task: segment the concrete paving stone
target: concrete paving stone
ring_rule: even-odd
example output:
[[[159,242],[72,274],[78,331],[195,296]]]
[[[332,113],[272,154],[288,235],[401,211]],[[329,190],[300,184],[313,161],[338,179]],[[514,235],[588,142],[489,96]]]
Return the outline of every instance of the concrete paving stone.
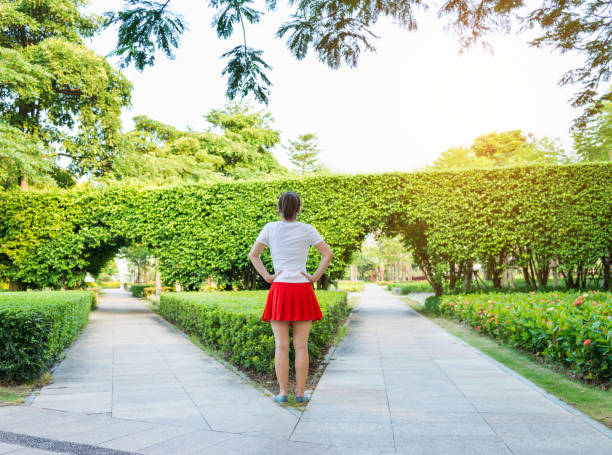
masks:
[[[71,394],[79,394],[86,393],[84,394],[108,392],[112,391],[112,383],[108,383],[103,385],[87,386],[76,385],[73,387],[66,385],[50,385],[45,387],[38,392],[38,396],[54,395]]]
[[[562,408],[560,408],[558,412],[553,413],[549,412],[539,412],[535,411],[531,412],[481,412],[479,413],[491,426],[499,424],[501,425],[551,423],[558,422],[570,424],[577,423],[584,423],[579,418]]]
[[[391,415],[395,438],[410,438],[415,436],[440,435],[467,435],[486,436],[495,434],[486,420],[476,412],[466,413],[399,413],[393,412]]]
[[[40,413],[36,412],[22,413],[16,413],[9,415],[2,416],[0,420],[0,430],[18,433],[27,433],[46,426],[61,423],[66,425],[73,421],[79,420],[82,415],[52,411]],[[31,408],[23,406],[27,409]]]
[[[25,429],[21,432],[40,437],[58,440],[70,440],[71,436],[91,430],[106,425],[112,425],[114,422],[110,416],[103,414],[92,415],[76,414],[74,420],[57,420],[49,419],[43,423],[42,422],[31,428]]]
[[[24,447],[26,448],[21,448],[8,453],[11,455],[61,455],[63,454],[68,455],[68,452],[62,452],[50,451],[34,448]]]
[[[339,445],[348,447],[390,449],[394,448],[392,427],[389,423],[367,422],[324,422],[300,421],[291,437],[291,441],[314,442],[318,443],[323,442],[332,445]]]
[[[323,405],[319,404],[313,406],[311,404],[305,409],[301,417],[300,421],[305,422],[311,421],[318,422],[371,422],[388,423],[391,421],[388,406],[385,404],[375,406],[361,405],[356,405],[352,403],[342,403],[338,404]]]
[[[165,455],[172,454],[189,455],[215,444],[219,443],[233,437],[231,433],[218,432],[207,430],[192,430],[192,431],[152,445],[138,448],[137,452],[149,455]]]
[[[107,441],[115,439],[123,436],[130,435],[155,427],[154,423],[143,422],[118,419],[114,419],[113,423],[109,424],[101,424],[100,426],[90,429],[86,432],[76,432],[72,434],[66,439],[70,441],[84,444],[99,445]]]
[[[417,436],[404,436],[396,437],[396,441],[397,449],[396,453],[409,455],[447,455],[451,454],[456,455],[513,455],[513,453],[497,435],[419,435]],[[531,455],[538,455],[535,452]]]
[[[21,448],[21,446],[10,444],[0,442],[0,454],[3,454],[11,452]]]
[[[612,440],[598,431],[588,424],[576,422],[571,423],[553,422],[546,423],[491,423],[492,428],[505,442],[515,455],[525,455],[529,454],[548,455],[556,454],[573,455],[612,454]]]
[[[387,402],[387,393],[383,390],[366,390],[359,393],[355,393],[349,390],[315,390],[312,400],[321,403],[339,403],[350,402],[356,404],[369,404],[374,405]]]
[[[141,448],[164,442],[178,436],[193,432],[192,428],[184,428],[173,426],[165,426],[159,425],[149,429],[107,441],[100,445],[104,447],[126,451],[137,451]]]
[[[219,443],[207,447],[192,454],[193,455],[251,455],[255,454],[260,455],[298,454],[309,455],[316,455],[324,452],[328,445],[297,442],[282,440],[275,440],[264,438],[260,438],[243,435],[232,435],[231,437]]]
[[[108,391],[106,392],[84,393],[74,394],[38,395],[33,401],[32,406],[42,408],[59,410],[72,412],[95,413],[111,412],[112,392]]]
[[[499,395],[497,399],[474,397],[469,397],[469,401],[478,412],[489,413],[501,412],[506,413],[528,413],[533,412],[558,414],[563,408],[544,397],[540,395],[539,397],[529,398],[512,398],[508,399]]]

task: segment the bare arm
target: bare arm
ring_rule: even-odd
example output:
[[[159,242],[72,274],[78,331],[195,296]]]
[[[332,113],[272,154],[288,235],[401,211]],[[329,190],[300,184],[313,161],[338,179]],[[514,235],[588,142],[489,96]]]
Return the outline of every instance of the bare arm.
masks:
[[[320,279],[327,269],[333,257],[333,253],[325,241],[323,241],[313,246],[321,253],[322,257],[320,263],[317,269],[313,275],[302,272],[302,274],[308,278],[311,283],[317,282]]]
[[[282,271],[277,271],[273,276],[268,272],[261,259],[260,256],[263,251],[266,247],[266,245],[260,242],[255,242],[249,254],[249,258],[257,271],[263,278],[266,282],[271,283]]]

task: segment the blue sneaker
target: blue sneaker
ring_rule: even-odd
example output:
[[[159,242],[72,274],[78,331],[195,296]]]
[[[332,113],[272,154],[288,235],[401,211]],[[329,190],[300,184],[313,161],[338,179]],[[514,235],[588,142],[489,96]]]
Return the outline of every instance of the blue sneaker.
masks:
[[[274,396],[274,401],[280,403],[288,402],[288,395],[276,395],[278,396]]]
[[[303,396],[296,396],[295,399],[296,403],[300,404],[301,403],[306,403],[309,401],[309,397]]]

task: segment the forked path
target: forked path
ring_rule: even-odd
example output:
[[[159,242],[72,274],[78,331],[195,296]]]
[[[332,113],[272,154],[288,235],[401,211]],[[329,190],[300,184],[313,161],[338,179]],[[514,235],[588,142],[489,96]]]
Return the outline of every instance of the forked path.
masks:
[[[513,373],[404,305],[401,300],[375,285],[368,285],[358,308],[351,314],[348,332],[336,350],[304,414],[277,405],[269,397],[192,344],[184,335],[127,293],[110,291],[90,318],[87,328],[67,353],[66,359],[53,371],[53,383],[43,388],[30,406],[0,406],[0,454],[166,454],[381,454],[385,453],[434,454],[612,454],[612,431],[547,395],[525,379]]]

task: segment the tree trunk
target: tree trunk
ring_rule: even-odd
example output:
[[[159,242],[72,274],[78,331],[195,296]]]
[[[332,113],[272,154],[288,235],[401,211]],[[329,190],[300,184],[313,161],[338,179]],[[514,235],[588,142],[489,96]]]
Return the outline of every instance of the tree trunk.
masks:
[[[470,289],[472,285],[473,271],[473,260],[469,260],[464,263],[465,267],[464,272],[465,285],[465,289],[468,290]]]
[[[29,190],[29,185],[28,180],[26,175],[21,175],[19,179],[19,183],[20,187],[23,191],[25,191]]]
[[[11,279],[9,282],[9,291],[23,291],[25,290],[25,286],[21,282],[17,281],[15,281]]]
[[[455,263],[451,261],[449,264],[449,289],[450,291],[454,291],[457,277],[455,267]]]
[[[351,264],[350,267],[350,281],[357,281],[357,277],[358,273],[357,267],[355,265]]]
[[[612,290],[611,285],[611,273],[612,255],[608,257],[604,256],[601,258],[602,262],[603,288],[604,291],[608,291]]]
[[[158,259],[159,258],[155,258],[155,293],[158,297],[159,296],[161,292],[161,276],[159,268]]]
[[[558,266],[557,261],[553,259],[549,264],[552,272],[553,280],[553,287],[556,288],[558,287],[558,277],[559,279]]]

